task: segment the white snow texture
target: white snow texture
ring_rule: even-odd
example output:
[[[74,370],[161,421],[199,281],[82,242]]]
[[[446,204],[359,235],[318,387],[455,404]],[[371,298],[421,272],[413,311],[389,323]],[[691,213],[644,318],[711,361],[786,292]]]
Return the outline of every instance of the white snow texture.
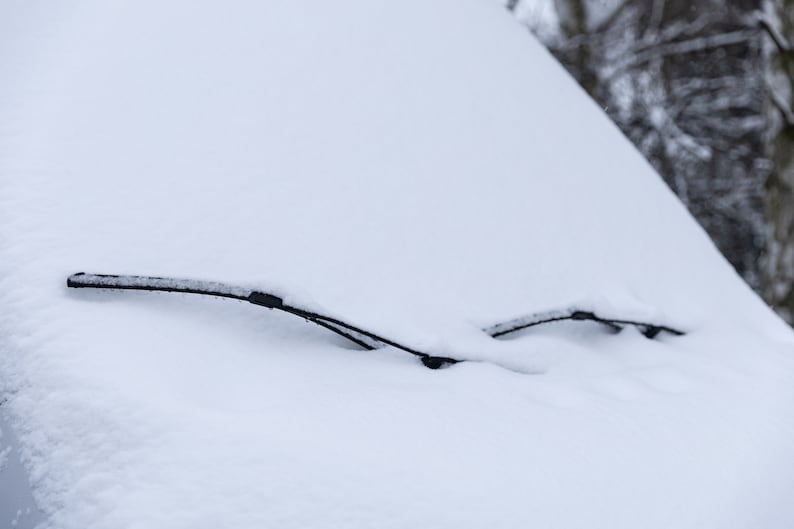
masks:
[[[493,0],[310,0],[298,1],[6,0],[0,4],[0,393],[47,527],[73,529],[522,528],[794,528],[794,336],[740,280],[640,155],[532,37]],[[193,278],[247,285],[276,285],[281,293],[424,351],[473,360],[433,372],[394,347],[367,352],[293,316],[239,302],[179,294],[68,290],[65,277],[80,272]],[[689,334],[649,340],[633,329],[614,334],[593,323],[555,324],[496,341],[479,329],[518,316],[577,304],[680,326]]]

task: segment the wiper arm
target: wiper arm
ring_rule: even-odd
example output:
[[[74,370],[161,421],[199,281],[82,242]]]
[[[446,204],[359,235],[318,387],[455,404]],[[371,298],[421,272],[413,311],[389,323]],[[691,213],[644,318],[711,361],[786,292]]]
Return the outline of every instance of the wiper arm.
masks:
[[[243,301],[270,309],[288,313],[327,329],[367,350],[372,350],[385,346],[390,346],[418,357],[427,368],[435,369],[463,361],[453,358],[429,354],[418,350],[333,317],[286,304],[282,298],[274,294],[224,283],[184,279],[126,275],[109,275],[78,273],[67,277],[67,286],[73,288],[84,288],[173,292],[219,297]],[[662,331],[678,336],[683,335],[682,331],[663,325],[629,320],[605,318],[597,315],[593,312],[579,309],[546,312],[518,318],[494,325],[482,330],[492,337],[496,338],[535,326],[564,320],[597,322],[618,331],[627,325],[636,327],[649,339],[655,338]]]
[[[664,332],[677,336],[683,336],[684,332],[665,325],[632,320],[608,318],[602,317],[591,311],[573,308],[566,310],[552,311],[521,317],[494,325],[483,330],[484,332],[495,338],[543,324],[560,321],[592,321],[609,327],[616,331],[620,331],[627,326],[637,327],[646,338],[652,339]]]
[[[217,282],[129,275],[109,275],[78,273],[67,277],[67,286],[73,288],[85,288],[174,292],[219,297],[244,301],[270,309],[277,310],[297,316],[329,330],[368,350],[372,350],[386,345],[394,347],[418,357],[427,368],[436,369],[461,360],[428,354],[335,318],[285,304],[283,298],[270,293]]]

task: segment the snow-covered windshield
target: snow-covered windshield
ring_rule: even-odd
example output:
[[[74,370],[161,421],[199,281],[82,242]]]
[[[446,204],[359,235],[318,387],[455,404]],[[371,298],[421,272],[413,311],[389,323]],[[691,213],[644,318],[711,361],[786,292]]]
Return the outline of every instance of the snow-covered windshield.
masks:
[[[737,273],[654,167],[538,39],[498,0],[236,0],[232,2],[131,0],[0,1],[0,408],[19,441],[17,453],[46,526],[59,529],[199,528],[282,529],[597,527],[620,529],[794,527],[794,333]],[[706,156],[726,172],[752,166],[719,143],[706,145],[655,109],[644,123],[677,142],[649,142],[664,161]],[[207,290],[252,303],[222,302],[207,296],[67,288],[65,278],[80,272],[120,274],[128,286],[198,290],[168,277],[218,281]],[[447,369],[424,370],[408,349],[436,359],[462,361]],[[742,209],[727,183],[719,199],[722,212]],[[563,51],[590,37],[571,33],[561,44]],[[697,82],[689,86],[692,105],[701,100]],[[107,287],[110,278],[75,276]],[[624,62],[609,62],[621,83]],[[753,120],[733,121],[737,135]],[[672,76],[666,88],[684,89]]]

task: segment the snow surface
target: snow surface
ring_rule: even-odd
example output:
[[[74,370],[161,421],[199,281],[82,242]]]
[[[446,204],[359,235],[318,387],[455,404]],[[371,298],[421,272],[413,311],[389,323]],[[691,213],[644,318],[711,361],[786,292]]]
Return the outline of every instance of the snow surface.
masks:
[[[40,507],[54,528],[460,528],[469,527],[742,528],[794,526],[794,336],[739,279],[653,171],[545,51],[492,0],[315,1],[98,1],[72,3],[8,0],[0,5],[0,385]],[[293,317],[246,304],[184,295],[66,290],[65,277],[79,271],[195,278],[244,284],[275,285],[299,299],[430,353],[478,360],[431,372],[400,350],[360,351],[340,338]],[[616,335],[587,324],[564,324],[494,341],[478,329],[533,312],[564,308],[576,302],[630,316],[648,314],[690,332],[649,341],[632,329]]]
[[[24,529],[33,527],[42,522],[42,514],[35,503],[25,468],[21,460],[19,442],[11,428],[6,422],[4,409],[0,400],[0,519],[5,527],[12,527],[16,529]]]

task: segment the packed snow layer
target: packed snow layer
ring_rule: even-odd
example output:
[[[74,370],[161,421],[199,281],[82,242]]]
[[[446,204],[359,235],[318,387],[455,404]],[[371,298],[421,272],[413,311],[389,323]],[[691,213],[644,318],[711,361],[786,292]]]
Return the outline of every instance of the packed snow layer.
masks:
[[[0,379],[38,502],[54,528],[582,527],[777,528],[794,524],[794,370],[792,333],[745,287],[653,171],[544,50],[497,3],[487,0],[195,2],[89,1],[71,5],[13,1],[0,5],[0,336]],[[475,360],[438,371],[425,370],[413,357],[390,348],[367,353],[289,315],[230,301],[167,294],[67,291],[65,277],[77,271],[184,277],[268,287],[430,353]],[[532,312],[565,308],[574,303],[682,327],[688,335],[648,340],[632,329],[616,335],[583,323],[531,330],[505,340],[490,339],[478,329]]]

